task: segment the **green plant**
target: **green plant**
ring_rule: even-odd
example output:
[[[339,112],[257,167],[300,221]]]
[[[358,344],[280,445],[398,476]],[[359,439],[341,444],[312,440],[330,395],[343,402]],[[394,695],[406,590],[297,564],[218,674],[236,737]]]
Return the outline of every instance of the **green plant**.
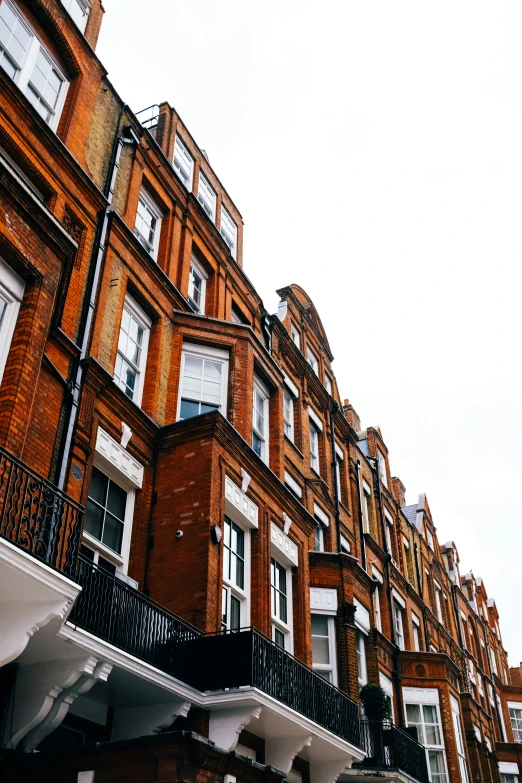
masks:
[[[369,720],[381,722],[391,718],[391,702],[389,697],[380,685],[376,685],[368,682],[360,691],[360,696],[363,707],[365,717]]]

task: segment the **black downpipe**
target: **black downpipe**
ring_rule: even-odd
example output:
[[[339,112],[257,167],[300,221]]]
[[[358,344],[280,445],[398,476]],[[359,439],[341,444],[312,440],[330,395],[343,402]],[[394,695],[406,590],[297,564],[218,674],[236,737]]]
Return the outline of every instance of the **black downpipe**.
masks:
[[[363,522],[363,514],[361,494],[361,488],[360,484],[361,480],[361,465],[360,460],[356,460],[356,475],[357,479],[356,483],[359,520],[359,529],[361,541],[361,559],[362,567],[366,572],[367,566],[366,549],[366,545]]]
[[[376,483],[381,527],[381,532],[383,540],[383,548],[387,555],[385,562],[385,569],[386,590],[390,622],[391,640],[394,648],[392,658],[393,663],[392,674],[393,681],[398,708],[399,718],[399,727],[404,727],[404,708],[400,683],[399,668],[398,664],[400,651],[396,639],[393,608],[391,580],[390,575],[390,564],[392,557],[392,552],[388,551],[388,545],[385,526],[386,523],[384,513],[381,488],[379,465],[377,458],[369,457],[374,473],[374,486]]]
[[[106,207],[99,215],[89,270],[78,335],[80,351],[71,374],[71,397],[65,403],[67,407],[63,432],[59,451],[57,487],[64,489],[68,472],[73,437],[83,384],[84,364],[91,335],[92,322],[97,303],[98,291],[105,251],[105,244],[111,217],[111,204],[121,151],[124,143],[135,143],[136,139],[125,139],[118,134],[114,141],[109,168],[104,189],[104,194],[109,202]],[[116,128],[119,128],[126,106],[122,106]]]
[[[147,537],[147,541],[144,570],[143,591],[148,596],[148,577],[150,554],[152,546],[152,526],[153,510],[156,500],[155,487],[156,481],[157,459],[157,451],[154,451],[153,460],[153,466],[152,485],[151,498],[148,522]]]
[[[332,462],[332,468],[334,491],[336,525],[337,547],[337,552],[341,554],[341,534],[340,511],[340,506],[339,491],[337,479],[337,460],[335,446],[335,427],[334,418],[339,409],[338,403],[334,400],[332,400],[330,410],[330,430],[331,440]]]

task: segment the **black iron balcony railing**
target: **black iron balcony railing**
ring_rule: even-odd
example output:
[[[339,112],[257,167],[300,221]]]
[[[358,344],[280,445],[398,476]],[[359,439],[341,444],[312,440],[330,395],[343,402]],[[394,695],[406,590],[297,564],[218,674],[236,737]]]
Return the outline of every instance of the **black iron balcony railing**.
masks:
[[[343,692],[328,682],[299,660],[276,645],[256,629],[248,628],[238,632],[207,636],[195,642],[188,648],[190,657],[186,664],[186,673],[193,685],[204,691],[220,690],[244,686],[253,686],[354,745],[360,746],[359,720],[358,705]]]
[[[69,577],[74,577],[82,524],[83,508],[51,483],[36,473],[0,446],[0,535],[26,552]]]
[[[173,676],[185,680],[181,657],[187,643],[203,636],[202,632],[136,590],[128,586],[117,577],[98,567],[79,554],[76,580],[82,587],[82,591],[76,600],[69,618],[71,622],[140,659]]]
[[[421,783],[429,783],[425,748],[409,733],[390,723],[384,723],[363,720],[360,724],[361,742],[363,749],[366,753],[366,757],[362,763],[357,766],[382,769],[383,768],[391,768],[400,770]]]

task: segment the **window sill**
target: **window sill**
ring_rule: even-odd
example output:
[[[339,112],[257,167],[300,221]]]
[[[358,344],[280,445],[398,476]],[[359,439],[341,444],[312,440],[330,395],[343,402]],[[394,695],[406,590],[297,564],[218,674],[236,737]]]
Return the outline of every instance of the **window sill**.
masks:
[[[294,441],[293,441],[285,434],[284,436],[285,442],[292,446],[293,450],[294,449],[301,459],[304,459],[304,455],[296,445]]]

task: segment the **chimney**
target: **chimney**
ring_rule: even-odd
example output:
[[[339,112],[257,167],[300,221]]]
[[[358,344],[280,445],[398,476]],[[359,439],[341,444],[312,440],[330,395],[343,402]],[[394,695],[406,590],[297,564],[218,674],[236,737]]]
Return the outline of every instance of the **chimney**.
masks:
[[[343,412],[345,417],[348,421],[351,427],[358,433],[361,431],[361,426],[360,419],[357,413],[353,407],[350,403],[348,399],[344,399]]]
[[[406,500],[405,498],[406,488],[398,477],[392,477],[391,481],[392,487],[392,492],[395,499],[398,504],[402,507],[406,506]]]

